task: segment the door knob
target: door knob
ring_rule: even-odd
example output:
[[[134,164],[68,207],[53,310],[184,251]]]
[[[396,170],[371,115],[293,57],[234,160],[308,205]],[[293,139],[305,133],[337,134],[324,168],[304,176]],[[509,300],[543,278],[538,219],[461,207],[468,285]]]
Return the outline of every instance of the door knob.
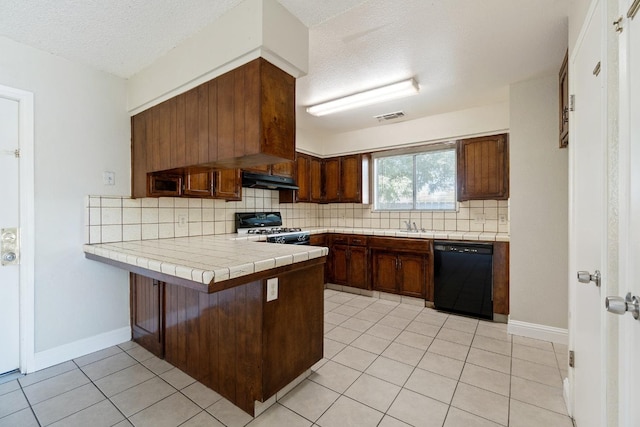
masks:
[[[0,265],[4,266],[9,265],[15,265],[19,263],[19,247],[18,228],[4,228],[0,230]]]
[[[7,263],[11,263],[15,261],[17,257],[17,255],[13,252],[8,252],[3,254],[2,255],[2,261]]]
[[[578,271],[577,274],[578,281],[581,283],[587,283],[594,282],[597,287],[600,287],[601,279],[601,274],[599,270],[595,270],[594,274],[591,274],[587,271]]]
[[[625,298],[614,296],[610,296],[605,298],[605,306],[608,311],[615,314],[623,314],[626,312],[630,312],[636,320],[640,318],[640,299],[636,296],[632,296],[631,293],[628,293]]]

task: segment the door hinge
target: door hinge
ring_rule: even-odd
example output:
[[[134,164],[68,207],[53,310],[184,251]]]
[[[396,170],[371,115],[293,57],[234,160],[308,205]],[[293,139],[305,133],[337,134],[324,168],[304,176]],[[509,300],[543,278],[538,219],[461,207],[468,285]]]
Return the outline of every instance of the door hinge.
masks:
[[[570,350],[569,353],[569,367],[574,368],[575,366],[575,352],[572,350]]]
[[[9,155],[13,154],[15,158],[20,158],[20,149],[16,149],[14,150],[0,150],[0,153],[4,154]]]
[[[601,62],[599,61],[596,65],[593,71],[593,75],[597,77],[600,73],[601,69]]]
[[[636,15],[638,11],[640,8],[640,0],[635,0],[632,4],[627,13],[627,17],[633,19]]]
[[[622,22],[623,18],[621,15],[616,21],[613,21],[613,25],[616,32],[621,33],[623,30]]]
[[[569,111],[575,111],[575,96],[576,95],[573,94],[569,95]]]

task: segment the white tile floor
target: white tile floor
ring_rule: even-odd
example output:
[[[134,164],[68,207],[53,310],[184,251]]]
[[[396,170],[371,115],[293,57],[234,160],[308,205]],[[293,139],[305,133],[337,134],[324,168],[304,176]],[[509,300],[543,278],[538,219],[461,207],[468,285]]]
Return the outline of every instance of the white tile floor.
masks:
[[[431,309],[330,290],[325,290],[325,358],[315,365],[311,375],[255,420],[190,377],[130,341],[11,381],[0,384],[0,426],[215,426],[311,426],[334,427],[363,426],[393,427],[408,426],[445,426],[572,427],[562,396],[562,379],[566,374],[566,346],[506,334],[506,325],[440,313]]]

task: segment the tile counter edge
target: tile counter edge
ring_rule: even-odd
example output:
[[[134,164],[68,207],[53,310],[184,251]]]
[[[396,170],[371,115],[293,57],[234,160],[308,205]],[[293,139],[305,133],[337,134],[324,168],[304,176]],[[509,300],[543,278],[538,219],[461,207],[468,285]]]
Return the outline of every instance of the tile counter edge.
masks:
[[[202,290],[213,284],[326,256],[329,248],[323,247],[292,245],[265,245],[261,242],[249,240],[245,238],[236,239],[228,235],[225,236],[205,236],[109,243],[82,245],[86,258],[99,261],[103,259],[114,261],[116,266],[122,267],[126,266],[149,271],[202,285]],[[225,253],[191,244],[205,241],[222,241],[235,246],[235,251],[246,255],[249,260],[245,261],[224,257]],[[225,260],[225,262],[217,265],[198,261],[205,258]],[[265,249],[271,254],[264,255]]]

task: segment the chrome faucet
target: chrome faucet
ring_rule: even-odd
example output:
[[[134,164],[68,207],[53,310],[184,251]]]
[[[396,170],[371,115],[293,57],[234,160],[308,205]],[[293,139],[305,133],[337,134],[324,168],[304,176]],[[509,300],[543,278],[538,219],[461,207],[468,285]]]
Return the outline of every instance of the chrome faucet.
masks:
[[[419,232],[419,231],[415,222],[413,222],[413,227],[415,232]]]
[[[410,221],[404,221],[404,222],[406,226],[406,230],[408,231],[412,231],[412,229]]]

